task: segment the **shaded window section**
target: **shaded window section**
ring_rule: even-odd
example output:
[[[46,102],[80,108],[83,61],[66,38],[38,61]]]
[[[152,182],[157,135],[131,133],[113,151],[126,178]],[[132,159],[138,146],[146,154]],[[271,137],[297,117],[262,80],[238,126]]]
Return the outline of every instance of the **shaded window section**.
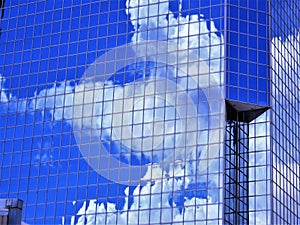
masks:
[[[228,0],[226,6],[226,18],[225,22],[227,28],[225,33],[224,33],[226,45],[226,64],[226,97],[231,100],[266,106],[270,106],[270,78],[269,63],[270,51],[269,47],[270,43],[269,33],[270,21],[268,11],[268,1],[248,1]]]
[[[4,16],[4,8],[5,0],[0,0],[0,4],[1,16],[1,20]],[[0,36],[2,32],[2,30],[1,25],[0,27]]]
[[[249,156],[248,152],[249,148],[249,123],[245,122],[241,122],[237,120],[231,120],[227,121],[226,135],[225,144],[225,189],[224,214],[224,218],[225,224],[249,224],[249,211],[248,213],[249,203],[248,193],[249,191],[248,182],[248,178],[249,174],[248,169]]]
[[[239,102],[227,100],[226,103],[227,121],[225,141],[225,186],[224,190],[225,194],[224,205],[224,218],[225,224],[249,224],[249,123],[270,108]]]

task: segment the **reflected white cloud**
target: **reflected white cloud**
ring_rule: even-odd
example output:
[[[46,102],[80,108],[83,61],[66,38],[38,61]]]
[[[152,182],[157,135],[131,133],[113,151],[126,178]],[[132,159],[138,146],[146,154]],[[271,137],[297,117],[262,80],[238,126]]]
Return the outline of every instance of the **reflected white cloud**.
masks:
[[[71,83],[67,82],[65,82],[58,85],[55,84],[52,88],[46,89],[43,90],[38,93],[35,93],[35,97],[32,98],[28,107],[28,110],[32,111],[35,110],[40,110],[43,114],[44,110],[49,110],[54,120],[60,120],[65,119],[68,121],[73,118],[72,117],[73,95],[73,93],[74,87],[69,84]]]
[[[180,14],[176,19],[173,13],[169,9],[169,1],[153,0],[127,0],[127,14],[130,15],[131,22],[134,26],[135,30],[134,36],[132,38],[132,42],[139,42],[147,40],[164,40],[173,41],[178,45],[181,50],[192,49],[201,59],[210,61],[210,72],[214,71],[219,72],[223,66],[220,58],[223,57],[223,38],[217,35],[217,30],[213,21],[204,20],[203,17],[196,15],[189,15],[183,16]],[[182,1],[178,1],[180,5],[179,10],[180,12]],[[223,76],[216,78],[223,81]],[[208,30],[208,22],[210,28]]]
[[[159,179],[153,183],[149,182],[143,187],[137,186],[134,191],[132,205],[127,201],[122,210],[116,210],[116,205],[112,203],[102,204],[98,204],[93,200],[82,206],[78,213],[80,217],[77,221],[73,218],[73,224],[136,224],[139,220],[146,224],[165,222],[169,223],[176,222],[180,224],[188,224],[188,219],[206,220],[207,218],[216,219],[222,212],[222,207],[218,204],[219,200],[218,194],[209,194],[203,198],[199,197],[185,198],[183,202],[184,210],[176,209],[176,202],[169,203],[171,198],[170,194],[188,187],[189,184],[195,182],[195,174],[199,165],[197,161],[197,148],[190,152],[195,161],[185,165],[181,163],[174,164],[173,171],[168,173],[159,167],[150,166],[144,178],[146,182],[149,178]],[[187,71],[196,84],[200,82],[204,86],[219,86],[223,84],[223,75],[220,71],[223,65],[222,59],[223,53],[223,39],[216,34],[216,28],[211,20],[210,25],[210,31],[207,27],[207,21],[195,15],[175,18],[169,10],[169,3],[152,0],[143,1],[127,0],[128,11],[131,21],[135,28],[135,33],[132,39],[133,44],[151,40],[172,40],[178,47],[177,60],[181,62],[177,71],[172,71],[180,77],[187,76],[181,71]],[[170,141],[165,137],[160,136],[171,134],[182,129],[193,129],[195,123],[182,125],[180,121],[180,110],[176,112],[172,107],[179,103],[173,104],[169,99],[174,99],[171,92],[165,95],[163,99],[153,97],[155,82],[127,84],[124,87],[102,82],[100,90],[101,102],[97,107],[102,108],[105,112],[96,118],[98,128],[106,127],[105,132],[111,136],[113,140],[121,140],[125,146],[138,149],[142,147],[146,150],[159,147],[163,139],[167,143],[165,147],[179,147],[170,135]],[[85,97],[76,98],[78,109],[74,110],[78,113],[78,119],[83,115],[88,119],[96,116],[88,113],[92,111],[97,112],[96,108],[82,109],[81,103],[99,102],[92,91],[93,87],[85,88],[78,86],[75,90],[75,95],[79,94]],[[218,186],[223,182],[216,173],[208,177],[203,175],[204,183],[208,179],[212,184]],[[157,117],[153,117],[154,113],[153,104],[167,106],[171,103],[169,108],[157,113]],[[199,59],[211,66],[202,72],[204,76],[199,76]],[[184,90],[192,87],[193,82],[182,79],[179,83],[180,87]],[[141,126],[126,131],[126,126],[130,127],[134,124],[139,124],[139,121],[148,124],[148,130]],[[211,124],[214,128],[222,126],[220,118],[216,115]],[[216,146],[210,149],[221,149],[219,133],[214,135]],[[219,112],[224,112],[224,106],[214,104],[215,110]],[[188,138],[191,146],[196,146],[197,138]],[[162,116],[170,115],[170,123],[163,121]],[[212,165],[211,170],[219,171],[219,163]],[[91,121],[84,121],[79,127],[95,123]],[[203,134],[201,143],[207,142],[208,135]],[[157,136],[153,137],[149,134],[157,129]],[[187,57],[192,54],[198,56],[193,59]],[[137,137],[135,142],[131,137]],[[148,112],[153,116],[147,117]],[[209,81],[216,81],[212,85]],[[87,110],[87,114],[80,113]],[[214,157],[212,151],[209,156]],[[183,175],[191,175],[184,178]],[[94,212],[98,213],[95,218]],[[170,101],[165,102],[165,98]],[[153,17],[148,18],[149,14]],[[110,128],[113,123],[113,129]]]
[[[189,198],[185,198],[183,205],[177,206],[175,202],[170,202],[173,193],[182,190],[182,187],[186,181],[179,179],[164,179],[159,182],[155,182],[155,184],[147,183],[144,187],[137,186],[133,192],[133,196],[129,196],[129,187],[125,191],[125,195],[126,195],[124,207],[120,210],[116,210],[116,205],[108,202],[106,207],[103,203],[100,204],[93,200],[83,204],[77,215],[80,216],[75,223],[75,215],[71,220],[71,224],[145,224],[164,223],[189,224],[189,220],[191,224],[202,224],[207,219],[217,219],[218,216],[222,211],[218,204],[214,203],[210,198],[199,198],[195,197]],[[133,197],[133,203],[129,206],[129,197]],[[195,218],[198,222],[194,222]]]
[[[300,84],[299,70],[300,53],[300,32],[295,35],[291,35],[283,40],[280,38],[275,38],[272,40],[271,51],[273,58],[271,62],[274,69],[272,75],[273,86],[272,87],[272,92],[274,97],[272,104],[274,111],[272,115],[272,121],[277,128],[274,133],[279,140],[273,140],[273,150],[275,157],[273,157],[273,167],[272,171],[275,182],[272,187],[282,205],[288,207],[296,216],[300,209],[300,206],[289,208],[287,201],[291,202],[290,198],[292,198],[294,203],[296,202],[300,202],[300,197],[299,193],[300,187],[300,182],[299,178],[300,170],[299,163],[300,155],[299,151],[300,147],[299,139],[300,129],[299,124],[300,120],[299,116],[300,102],[299,104],[300,92],[299,90]],[[290,221],[290,223],[299,223],[300,221]]]
[[[274,113],[266,112],[258,118],[250,125],[249,142],[250,152],[256,151],[260,152],[250,156],[250,166],[260,166],[255,170],[250,170],[250,179],[258,181],[255,186],[250,186],[250,195],[263,195],[273,190],[272,194],[284,204],[287,198],[291,198],[298,202],[300,201],[300,197],[298,194],[300,187],[300,183],[298,178],[300,171],[299,166],[296,161],[275,161],[276,157],[271,156],[271,149],[275,155],[284,155],[283,151],[287,151],[292,155],[294,159],[299,159],[299,142],[292,141],[296,134],[300,132],[299,127],[292,123],[299,123],[299,118],[296,116],[291,119],[291,112],[296,112],[299,107],[299,93],[300,77],[293,75],[298,73],[299,69],[298,63],[300,59],[300,48],[299,44],[300,38],[300,35],[290,36],[283,40],[279,37],[273,38],[271,48],[272,60],[271,85],[273,97],[272,106]],[[250,213],[250,224],[270,224],[270,220],[271,216],[270,212],[262,210],[270,209],[271,201],[269,197],[263,196],[250,200],[250,208],[263,211],[256,213]],[[275,137],[280,137],[279,144],[273,138],[272,149],[271,146],[270,131],[271,127],[270,123],[271,119],[278,130],[279,127],[286,132]],[[295,212],[300,210],[300,206],[288,209]],[[273,129],[272,136],[281,131]],[[275,183],[270,182],[270,174],[272,174]],[[269,166],[271,162],[269,156],[273,157],[272,162],[272,168]]]
[[[79,118],[79,123],[85,120],[81,120],[82,116],[87,117],[88,121],[73,127],[76,140],[79,145],[81,152],[91,167],[104,176],[108,175],[99,170],[104,165],[110,166],[110,171],[120,170],[122,174],[126,174],[131,170],[130,174],[140,174],[141,168],[140,161],[135,166],[122,163],[107,152],[118,150],[118,153],[131,152],[129,160],[134,156],[138,157],[145,156],[149,163],[166,163],[165,159],[171,162],[178,159],[187,164],[193,164],[192,170],[185,171],[187,175],[195,175],[196,171],[202,172],[208,168],[219,154],[223,142],[225,126],[225,110],[223,89],[219,81],[209,74],[209,69],[206,62],[199,60],[199,56],[193,54],[187,50],[178,51],[178,46],[168,42],[157,41],[155,42],[145,42],[118,47],[97,58],[87,69],[78,87],[85,87],[75,89],[75,101],[79,100],[78,110],[74,110],[74,119]],[[139,60],[145,58],[156,63],[171,66],[177,66],[182,73],[169,73],[167,77],[159,69],[149,76],[139,78],[123,85],[112,83],[111,78],[118,70]],[[159,125],[163,130],[156,129],[162,134],[152,131],[154,135],[145,135],[144,131],[153,129]],[[114,177],[111,173],[107,178],[118,183],[123,183],[116,172]],[[105,156],[110,163],[101,160],[105,157],[89,157],[93,154]],[[184,66],[176,64],[178,59],[183,59]],[[102,125],[95,128],[93,124],[100,120]],[[84,133],[80,130],[83,128],[93,128]],[[147,104],[152,102],[155,106],[147,108]],[[143,162],[143,170],[149,168]],[[114,147],[107,147],[106,142],[110,143]],[[192,61],[188,64],[185,63],[188,58]],[[131,76],[127,72],[126,79]],[[200,160],[196,161],[201,153]],[[172,134],[169,130],[177,132]],[[89,110],[84,110],[86,105]],[[134,135],[140,135],[137,139]],[[197,142],[203,145],[197,146]],[[218,171],[218,169],[211,169],[213,171]],[[102,142],[98,141],[100,136]]]
[[[0,74],[0,103],[7,103],[9,99],[8,96],[7,92],[6,94],[6,89],[4,88],[4,84],[6,80],[3,76],[4,75]]]

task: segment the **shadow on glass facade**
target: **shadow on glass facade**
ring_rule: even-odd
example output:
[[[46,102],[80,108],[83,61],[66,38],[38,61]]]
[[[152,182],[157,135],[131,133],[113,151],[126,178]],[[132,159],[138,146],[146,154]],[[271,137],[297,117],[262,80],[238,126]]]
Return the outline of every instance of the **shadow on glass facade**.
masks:
[[[224,220],[225,224],[249,224],[249,184],[248,186],[249,173],[248,169],[249,163],[249,123],[241,122],[237,121],[228,121],[227,126],[226,146],[225,155],[225,181],[224,186],[225,191],[224,212]]]

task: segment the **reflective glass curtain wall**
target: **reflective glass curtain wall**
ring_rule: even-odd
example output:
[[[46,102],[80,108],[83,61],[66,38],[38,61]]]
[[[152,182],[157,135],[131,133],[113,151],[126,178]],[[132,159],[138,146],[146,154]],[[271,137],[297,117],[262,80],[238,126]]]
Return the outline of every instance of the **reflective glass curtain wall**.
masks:
[[[224,189],[225,193],[224,208],[224,220],[225,224],[267,224],[269,220],[271,206],[270,203],[270,180],[269,176],[270,167],[267,160],[270,154],[269,141],[269,123],[267,115],[270,104],[270,69],[269,60],[270,56],[269,15],[269,1],[246,1],[228,0],[226,3],[226,27],[225,36],[226,50],[225,54],[227,126],[225,144],[225,172]]]
[[[299,121],[300,115],[299,101],[300,97],[299,83],[300,79],[299,74],[299,40],[299,1],[279,1],[275,0],[271,2],[272,27],[271,32],[273,37],[272,42],[272,107],[271,126],[272,136],[271,140],[272,152],[271,164],[272,170],[272,224],[300,224],[300,208],[299,204],[300,196],[299,192],[300,182],[300,154],[299,137],[300,125]]]
[[[242,224],[300,224],[299,111],[299,8],[299,1],[259,0],[199,0],[92,0],[70,1],[60,0],[36,1],[6,0],[1,24],[0,53],[0,198],[20,198],[24,200],[23,219],[28,224]],[[225,119],[225,98],[227,114]]]
[[[19,198],[24,200],[23,219],[28,224],[202,224],[221,224],[223,219],[223,140],[225,131],[224,58],[224,1],[111,0],[51,1],[28,1],[6,0],[0,41],[1,87],[1,110],[0,127],[1,169],[0,198]]]

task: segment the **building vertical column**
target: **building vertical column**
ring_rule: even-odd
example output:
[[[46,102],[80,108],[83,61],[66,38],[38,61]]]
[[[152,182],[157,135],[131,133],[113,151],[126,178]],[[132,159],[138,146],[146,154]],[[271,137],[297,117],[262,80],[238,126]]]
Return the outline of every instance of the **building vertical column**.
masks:
[[[224,189],[225,193],[224,206],[224,220],[225,224],[249,224],[249,123],[267,110],[269,108],[240,102],[226,100],[227,121],[225,143],[225,168],[224,172],[225,174]]]
[[[0,225],[19,225],[21,224],[22,214],[23,201],[19,199],[0,199]]]
[[[227,122],[225,145],[225,187],[224,216],[225,224],[248,224],[249,220],[248,205],[249,207],[248,194],[248,173],[248,162],[249,158],[248,154],[249,146],[249,140],[248,136],[249,130],[249,123],[231,120]]]

